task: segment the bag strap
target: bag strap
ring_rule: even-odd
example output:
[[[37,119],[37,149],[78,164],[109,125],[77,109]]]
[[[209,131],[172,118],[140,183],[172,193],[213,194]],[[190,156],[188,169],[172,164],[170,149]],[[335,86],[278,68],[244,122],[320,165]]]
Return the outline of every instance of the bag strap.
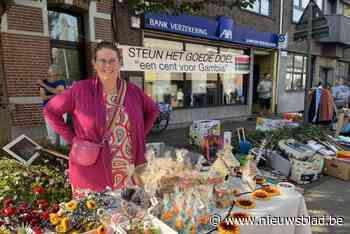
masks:
[[[127,86],[127,82],[124,80],[120,80],[120,87],[119,87],[115,103],[116,105],[114,109],[114,113],[107,126],[108,126],[107,129],[106,133],[107,133],[114,129],[116,125],[116,119],[119,114],[121,109],[120,106],[122,106],[124,103],[125,98],[126,94]]]

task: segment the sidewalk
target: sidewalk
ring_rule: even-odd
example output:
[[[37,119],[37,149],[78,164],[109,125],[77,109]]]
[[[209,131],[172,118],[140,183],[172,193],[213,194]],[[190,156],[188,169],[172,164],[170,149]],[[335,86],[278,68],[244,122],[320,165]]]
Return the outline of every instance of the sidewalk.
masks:
[[[315,217],[325,216],[342,217],[344,218],[344,225],[340,226],[312,226],[313,234],[350,234],[350,181],[342,181],[332,177],[324,176],[318,181],[311,184],[302,186],[305,190],[304,197],[309,211],[309,215]],[[164,142],[169,145],[181,148],[193,149],[193,146],[188,144],[188,127],[184,128],[165,130],[164,132],[157,135],[150,135],[147,140],[147,142]],[[223,129],[226,130],[231,130],[239,127],[243,127],[250,131],[255,129],[255,124],[256,120],[226,122],[222,123]]]

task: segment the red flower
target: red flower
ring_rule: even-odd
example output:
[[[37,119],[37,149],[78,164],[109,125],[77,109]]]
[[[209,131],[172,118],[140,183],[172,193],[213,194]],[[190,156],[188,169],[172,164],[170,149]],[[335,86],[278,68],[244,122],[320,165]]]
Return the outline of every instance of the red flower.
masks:
[[[47,201],[43,199],[42,199],[40,200],[39,200],[36,202],[40,209],[44,209],[48,207],[49,205]]]
[[[30,223],[32,226],[36,226],[38,223],[38,219],[34,218],[32,218],[30,222]]]
[[[43,220],[48,220],[49,218],[49,211],[46,211],[42,213],[41,216]]]
[[[36,194],[42,194],[46,192],[46,190],[41,186],[36,186],[31,190]]]
[[[32,215],[28,213],[23,213],[22,218],[23,216],[23,219],[27,222],[31,220],[32,219]]]
[[[51,207],[50,213],[57,213],[58,212],[60,208],[58,203],[53,203]]]
[[[43,234],[41,228],[39,226],[35,226],[34,229],[34,233],[37,234]]]
[[[13,201],[12,198],[8,198],[3,201],[3,206],[6,208],[13,205]]]
[[[3,212],[5,215],[6,216],[12,216],[16,213],[16,209],[12,207],[8,207],[4,209]]]

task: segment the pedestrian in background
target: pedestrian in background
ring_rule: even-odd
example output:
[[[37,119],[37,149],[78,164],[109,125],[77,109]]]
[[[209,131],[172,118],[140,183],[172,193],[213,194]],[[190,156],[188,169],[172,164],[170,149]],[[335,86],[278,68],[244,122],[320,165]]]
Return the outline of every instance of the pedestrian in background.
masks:
[[[264,77],[259,83],[257,87],[257,90],[259,98],[260,111],[260,115],[264,116],[265,115],[269,113],[270,108],[271,104],[272,90],[272,85],[271,76],[269,73],[265,73],[264,76]]]
[[[61,79],[61,77],[59,73],[58,67],[52,64],[49,68],[48,73],[48,77],[44,79],[40,80],[37,80],[37,85],[39,86],[40,92],[40,96],[43,102],[43,107],[45,107],[48,102],[56,95],[62,93],[65,89],[66,88],[65,81]],[[44,118],[47,132],[47,138],[51,144],[60,145],[65,145],[65,142],[62,137],[61,137],[52,129],[48,123],[46,118]],[[65,118],[66,121],[66,115],[64,118]]]
[[[332,96],[333,94],[335,104],[338,109],[343,108],[347,108],[348,106],[348,102],[350,95],[350,91],[349,87],[345,84],[344,78],[343,80],[342,78],[338,80],[336,86],[335,85],[332,89]]]

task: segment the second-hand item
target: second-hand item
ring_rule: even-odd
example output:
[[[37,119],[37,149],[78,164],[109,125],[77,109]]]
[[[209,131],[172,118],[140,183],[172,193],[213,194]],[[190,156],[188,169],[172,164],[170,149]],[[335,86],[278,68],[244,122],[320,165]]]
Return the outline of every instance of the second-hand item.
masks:
[[[350,151],[337,151],[336,153],[336,157],[338,158],[342,158],[345,159],[350,160]]]
[[[295,121],[299,121],[302,120],[303,115],[299,113],[293,112],[287,112],[283,113],[283,118],[287,120]]]
[[[268,161],[268,163],[274,170],[278,171],[283,175],[287,177],[289,177],[291,170],[292,166],[291,161],[277,153],[278,152],[274,151],[267,150],[265,155]]]
[[[237,128],[237,133],[239,144],[239,152],[243,154],[247,154],[252,147],[252,143],[247,140],[245,136],[245,132],[244,128]]]
[[[315,154],[315,151],[313,150],[308,146],[297,141],[293,139],[289,139],[285,140],[280,140],[278,143],[279,148],[286,154],[290,157],[294,158],[298,160],[307,160],[307,159]]]
[[[322,173],[324,165],[324,161],[323,157],[317,154],[312,157],[311,157],[306,161],[297,160],[297,159],[291,157],[290,159],[292,164],[292,167],[290,179],[294,181],[299,184],[307,184],[315,181],[319,179]]]
[[[206,158],[209,162],[213,162],[215,161],[217,157],[217,153],[222,147],[222,138],[221,140],[220,136],[212,135],[208,135],[203,138],[202,149],[203,153],[205,154]]]
[[[279,129],[287,127],[291,128],[294,127],[298,127],[300,124],[296,122],[290,121],[292,120],[282,119],[274,119],[264,118],[258,117],[256,121],[256,130],[259,131],[270,131]]]
[[[253,160],[253,156],[252,155],[248,155],[247,157],[247,161],[240,169],[240,170],[242,173],[241,180],[242,178],[243,187],[244,187],[249,191],[254,191],[256,188],[256,180],[255,180],[257,173],[257,169],[255,160]]]
[[[325,166],[324,170],[325,174],[344,180],[349,180],[350,178],[350,162],[349,160],[335,159],[326,159],[325,162]]]
[[[203,137],[211,135],[220,136],[221,128],[220,124],[220,120],[199,120],[193,122],[189,129],[189,143],[194,145],[201,146],[203,142]]]
[[[314,140],[311,140],[307,142],[307,144],[312,150],[316,151],[320,154],[326,156],[331,156],[335,155],[335,151],[329,147],[326,148],[326,146]]]

